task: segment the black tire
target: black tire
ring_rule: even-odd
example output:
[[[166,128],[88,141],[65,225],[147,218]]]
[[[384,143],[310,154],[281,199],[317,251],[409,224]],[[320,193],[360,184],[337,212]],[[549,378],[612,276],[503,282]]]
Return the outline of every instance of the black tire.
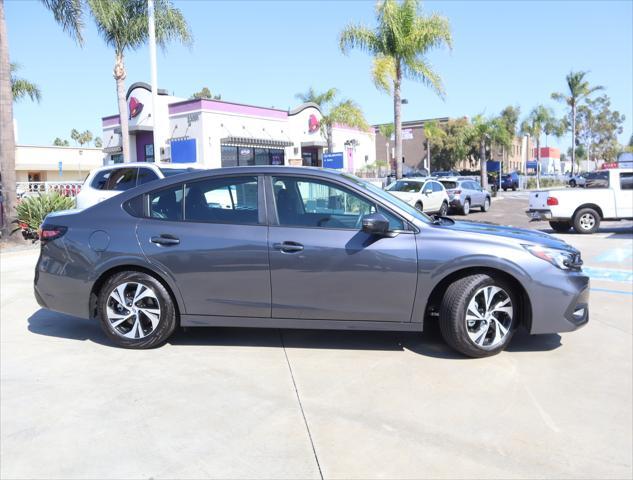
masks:
[[[507,192],[507,188],[505,186],[503,189],[504,192]]]
[[[468,199],[466,199],[463,204],[461,208],[461,214],[466,216],[469,214],[470,210],[470,200]]]
[[[487,196],[484,201],[484,203],[481,207],[481,211],[483,212],[487,212],[489,209],[491,204],[491,200],[490,197]]]
[[[170,294],[163,284],[153,277],[145,273],[134,271],[126,271],[115,274],[107,280],[100,290],[97,303],[98,315],[102,328],[112,342],[121,347],[135,349],[147,349],[157,347],[165,343],[174,331],[178,323],[175,306]],[[133,320],[130,320],[118,327],[113,326],[108,317],[107,308],[110,302],[111,309],[117,305],[110,297],[116,287],[124,283],[139,284],[149,288],[156,297],[150,300],[157,303],[160,309],[158,323],[147,336],[135,335],[141,338],[127,338],[122,335],[121,329],[125,330],[129,326],[130,331],[134,329]],[[150,330],[151,323],[148,317],[141,315],[142,322],[146,327],[143,333]],[[152,308],[157,307],[152,304]]]
[[[549,224],[554,231],[561,233],[565,233],[569,231],[572,227],[572,222],[570,221],[550,221]]]
[[[569,185],[571,188],[575,188],[576,186],[577,185],[575,180],[571,180],[569,181]]]
[[[448,212],[448,204],[445,202],[443,202],[441,207],[437,214],[440,216],[446,216]]]
[[[573,218],[573,224],[575,232],[582,234],[591,234],[596,232],[599,228],[601,219],[597,211],[591,208],[583,208],[576,212]]]
[[[423,212],[423,204],[421,202],[417,202],[415,205],[415,207],[418,211]]]
[[[518,187],[517,185],[513,185],[512,187],[512,191],[516,191]]]
[[[494,355],[505,349],[509,343],[519,322],[517,315],[520,310],[520,306],[517,295],[511,285],[501,279],[497,279],[485,274],[475,274],[460,279],[451,284],[446,291],[441,302],[439,322],[442,336],[448,345],[455,350],[469,357],[480,358]],[[481,289],[490,286],[495,286],[504,290],[510,298],[514,312],[507,326],[507,333],[498,345],[491,347],[477,345],[469,336],[466,318],[466,311],[473,296]]]

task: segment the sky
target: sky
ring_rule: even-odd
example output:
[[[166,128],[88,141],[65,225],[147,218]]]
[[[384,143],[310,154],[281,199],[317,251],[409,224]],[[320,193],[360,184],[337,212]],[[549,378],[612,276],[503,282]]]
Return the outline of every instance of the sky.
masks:
[[[403,108],[404,120],[498,114],[506,105],[519,105],[524,118],[537,103],[549,106],[562,118],[566,107],[550,99],[551,92],[565,91],[565,75],[572,70],[587,70],[590,83],[604,86],[614,108],[627,116],[619,141],[626,144],[633,131],[633,1],[516,1],[438,0],[423,2],[422,13],[435,12],[447,16],[452,27],[453,50],[437,49],[427,57],[445,83],[446,96],[443,100],[422,84],[405,80],[402,95],[409,101]],[[374,87],[370,77],[371,57],[357,50],[343,56],[338,47],[338,34],[349,22],[375,26],[374,1],[237,1],[175,0],[175,5],[180,8],[190,25],[195,40],[191,48],[173,43],[158,55],[158,84],[174,95],[187,98],[205,86],[228,101],[287,109],[300,103],[294,96],[311,86],[320,91],[336,86],[342,99],[351,98],[361,106],[369,123],[385,123],[393,120],[392,100]],[[117,113],[115,84],[112,74],[115,53],[102,41],[90,17],[85,17],[85,45],[81,47],[65,34],[38,0],[4,0],[11,61],[22,65],[18,74],[37,84],[43,93],[40,104],[25,100],[15,104],[19,144],[51,144],[55,137],[70,139],[70,129],[91,130],[96,136],[101,134],[101,117]],[[127,86],[136,81],[150,81],[148,48],[144,47],[126,55]],[[570,143],[569,137],[548,142],[566,151]]]

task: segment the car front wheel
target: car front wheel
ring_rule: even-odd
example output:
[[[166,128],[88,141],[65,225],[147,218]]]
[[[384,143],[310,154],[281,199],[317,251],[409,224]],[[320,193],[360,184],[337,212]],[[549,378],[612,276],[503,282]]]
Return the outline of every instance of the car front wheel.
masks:
[[[98,315],[103,329],[109,338],[117,345],[125,348],[144,349],[156,347],[165,343],[175,330],[177,323],[176,312],[173,300],[163,284],[153,277],[145,273],[134,271],[124,271],[116,274],[109,278],[100,290],[98,301]]]
[[[423,210],[423,206],[421,202],[417,202],[415,205],[415,207],[418,211],[422,212]]]
[[[441,216],[446,216],[448,212],[448,204],[445,202],[443,202],[441,207],[438,213],[440,217]]]
[[[442,335],[449,346],[466,356],[480,358],[494,355],[500,352],[509,344],[517,324],[519,303],[513,289],[508,283],[485,274],[476,274],[459,279],[449,286],[442,300],[440,311],[440,326]]]
[[[488,197],[486,197],[482,206],[481,209],[482,212],[486,212],[489,210],[490,206],[490,198]]]

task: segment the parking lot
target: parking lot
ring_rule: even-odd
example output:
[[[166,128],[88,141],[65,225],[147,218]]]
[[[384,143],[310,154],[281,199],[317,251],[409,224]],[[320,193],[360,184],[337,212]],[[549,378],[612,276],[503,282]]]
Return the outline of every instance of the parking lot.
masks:
[[[577,332],[532,337],[519,330],[507,350],[494,358],[468,360],[447,348],[433,324],[423,334],[212,328],[179,332],[165,347],[148,351],[114,349],[96,323],[39,309],[31,291],[37,249],[7,250],[0,255],[1,283],[1,478],[628,478],[632,477],[633,311],[633,224],[606,222],[600,233],[591,236],[559,235],[581,250],[592,281],[590,324]],[[526,193],[500,192],[488,213],[474,213],[467,218],[549,231],[547,224],[528,223],[525,213]]]

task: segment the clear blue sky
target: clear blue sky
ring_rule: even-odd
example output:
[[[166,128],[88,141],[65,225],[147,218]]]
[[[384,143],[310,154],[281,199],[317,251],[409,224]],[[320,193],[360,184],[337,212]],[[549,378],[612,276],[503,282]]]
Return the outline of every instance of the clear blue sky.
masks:
[[[524,115],[538,103],[553,106],[561,116],[564,108],[550,99],[551,92],[565,89],[564,76],[571,70],[590,70],[589,81],[605,86],[615,108],[627,116],[620,142],[627,142],[633,128],[633,1],[427,1],[422,10],[439,12],[449,17],[454,37],[454,51],[437,50],[430,55],[431,62],[444,79],[447,95],[444,102],[422,85],[405,81],[403,94],[410,102],[404,108],[404,118],[409,120],[432,117],[495,114],[508,104],[519,105]],[[296,106],[295,94],[312,86],[319,90],[337,86],[342,95],[360,103],[370,124],[392,121],[392,105],[389,97],[377,91],[370,80],[370,56],[358,51],[344,57],[338,50],[338,34],[349,21],[374,26],[374,1],[311,1],[176,1],[191,25],[195,40],[191,50],[175,44],[159,55],[159,86],[185,98],[205,86],[230,101],[282,108]],[[23,65],[19,74],[40,85],[43,95],[40,105],[23,99],[15,108],[20,144],[49,144],[56,137],[68,138],[71,128],[101,132],[100,117],[116,113],[115,83],[112,77],[113,53],[100,39],[90,18],[86,18],[85,46],[81,48],[65,35],[39,1],[5,0],[11,60]],[[147,47],[127,55],[127,84],[150,79]],[[559,145],[566,150],[570,140],[562,140]]]

